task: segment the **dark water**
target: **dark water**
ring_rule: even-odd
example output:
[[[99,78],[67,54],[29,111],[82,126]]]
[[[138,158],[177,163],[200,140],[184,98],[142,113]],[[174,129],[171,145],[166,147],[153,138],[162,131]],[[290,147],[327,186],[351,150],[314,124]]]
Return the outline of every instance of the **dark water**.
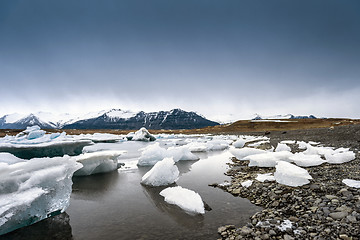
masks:
[[[112,239],[216,239],[220,236],[216,233],[218,227],[227,224],[240,225],[246,223],[251,215],[260,209],[251,204],[248,200],[235,197],[219,189],[207,186],[211,183],[219,183],[229,179],[224,173],[227,167],[226,163],[231,156],[227,150],[223,152],[214,152],[207,154],[198,154],[202,159],[198,161],[181,161],[176,164],[182,174],[176,184],[198,192],[202,198],[212,209],[203,215],[190,215],[184,212],[176,206],[167,204],[159,194],[163,187],[157,188],[147,187],[140,184],[141,177],[151,168],[147,167],[137,168],[90,176],[73,178],[74,183],[70,206],[65,213],[56,217],[57,221],[46,220],[7,235],[0,239]],[[50,223],[51,227],[47,227]]]

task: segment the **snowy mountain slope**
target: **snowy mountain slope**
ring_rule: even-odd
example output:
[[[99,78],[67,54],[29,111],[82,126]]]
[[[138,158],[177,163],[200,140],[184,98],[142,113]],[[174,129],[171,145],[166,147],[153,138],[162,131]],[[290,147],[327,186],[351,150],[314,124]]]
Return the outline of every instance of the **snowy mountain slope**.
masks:
[[[208,120],[204,117],[193,112],[187,112],[180,109],[174,109],[170,111],[163,111],[147,113],[142,111],[138,112],[127,111],[119,109],[111,109],[79,115],[64,114],[56,115],[45,112],[40,112],[33,114],[26,115],[22,114],[8,114],[0,118],[0,129],[22,129],[27,127],[25,126],[38,125],[43,129],[58,128],[64,128],[68,129],[72,128],[83,129],[137,129],[144,127],[151,129],[187,129],[218,125],[218,123]]]
[[[257,120],[274,119],[315,119],[317,118],[313,115],[305,116],[294,116],[293,114],[279,115],[269,116],[265,116],[257,114],[255,114],[255,117],[251,120]]]

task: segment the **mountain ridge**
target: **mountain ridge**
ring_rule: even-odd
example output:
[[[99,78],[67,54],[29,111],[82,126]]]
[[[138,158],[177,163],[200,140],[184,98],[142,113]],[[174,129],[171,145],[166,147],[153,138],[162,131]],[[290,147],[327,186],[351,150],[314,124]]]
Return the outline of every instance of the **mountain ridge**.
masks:
[[[165,111],[151,112],[147,113],[143,111],[135,112],[119,109],[112,109],[80,115],[63,114],[56,116],[51,114],[51,113],[39,112],[35,114],[32,113],[27,115],[21,114],[7,114],[0,118],[0,129],[23,129],[28,126],[37,125],[45,129],[111,129],[130,130],[137,129],[144,127],[151,129],[192,129],[218,125],[219,123],[209,120],[202,116],[194,112],[189,112],[179,109],[173,109],[169,111]]]

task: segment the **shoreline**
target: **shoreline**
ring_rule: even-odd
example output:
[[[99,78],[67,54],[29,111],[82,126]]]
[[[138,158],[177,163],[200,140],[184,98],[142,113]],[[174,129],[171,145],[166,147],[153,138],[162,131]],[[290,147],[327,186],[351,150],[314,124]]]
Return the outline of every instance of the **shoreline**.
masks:
[[[234,158],[226,175],[231,177],[231,184],[227,186],[218,185],[216,186],[236,196],[249,199],[254,204],[265,209],[254,214],[245,226],[228,225],[219,227],[218,231],[222,239],[346,239],[359,239],[360,233],[360,189],[349,187],[342,183],[342,180],[348,178],[360,180],[360,159],[358,150],[360,137],[360,125],[337,127],[333,129],[319,129],[297,130],[285,132],[272,132],[267,135],[270,139],[271,146],[283,140],[290,140],[313,141],[319,142],[323,145],[339,148],[346,147],[355,152],[356,158],[349,162],[341,164],[332,164],[326,163],[319,166],[305,168],[313,178],[309,184],[299,187],[290,187],[274,182],[261,182],[254,180],[257,174],[262,173],[274,172],[274,168],[247,167],[248,162]],[[241,186],[241,182],[251,179],[255,182],[248,188]]]

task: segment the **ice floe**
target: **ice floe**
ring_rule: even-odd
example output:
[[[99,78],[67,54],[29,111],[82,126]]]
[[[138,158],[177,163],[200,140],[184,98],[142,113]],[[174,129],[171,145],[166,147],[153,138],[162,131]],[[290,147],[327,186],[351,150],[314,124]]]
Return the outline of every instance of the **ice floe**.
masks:
[[[75,172],[73,176],[85,176],[94,174],[99,173],[103,173],[113,171],[121,167],[121,165],[118,161],[118,157],[126,152],[127,151],[118,151],[110,150],[108,151],[103,151],[88,153],[84,153],[80,155],[73,157],[74,160],[81,163],[83,167]]]
[[[156,163],[142,178],[141,183],[145,185],[156,186],[164,186],[169,185],[173,183],[178,179],[179,175],[179,171],[172,158],[166,158]]]
[[[169,187],[165,189],[160,192],[160,195],[164,197],[164,199],[167,203],[176,205],[182,209],[186,212],[192,214],[205,214],[205,209],[204,204],[200,195],[197,193],[191,190],[183,188],[179,186],[175,186],[177,187]]]
[[[72,179],[73,173],[81,167],[81,164],[76,162],[68,156],[63,157],[47,158],[36,158],[11,164],[4,162],[0,161],[0,171],[1,175],[0,182],[0,235],[34,223],[51,216],[64,212],[69,205],[70,196],[72,189]]]
[[[295,187],[304,185],[309,183],[309,179],[313,179],[310,175],[307,171],[307,170],[287,162],[283,161],[279,161],[276,166],[276,170],[274,174],[275,179],[278,183],[289,186]]]
[[[264,153],[267,151],[259,149],[244,147],[246,148],[236,149],[232,148],[230,149],[230,153],[234,155],[238,160],[244,160],[245,157],[252,155]]]
[[[266,167],[275,167],[275,166],[279,161],[283,161],[290,162],[290,158],[293,154],[290,152],[286,151],[282,151],[280,152],[267,152],[248,156],[243,159],[245,160],[249,160],[249,166]]]
[[[326,162],[326,161],[323,160],[320,155],[307,155],[301,152],[300,153],[296,153],[291,156],[290,155],[290,160],[291,160],[297,165],[302,167],[306,167],[317,166],[322,164]]]

